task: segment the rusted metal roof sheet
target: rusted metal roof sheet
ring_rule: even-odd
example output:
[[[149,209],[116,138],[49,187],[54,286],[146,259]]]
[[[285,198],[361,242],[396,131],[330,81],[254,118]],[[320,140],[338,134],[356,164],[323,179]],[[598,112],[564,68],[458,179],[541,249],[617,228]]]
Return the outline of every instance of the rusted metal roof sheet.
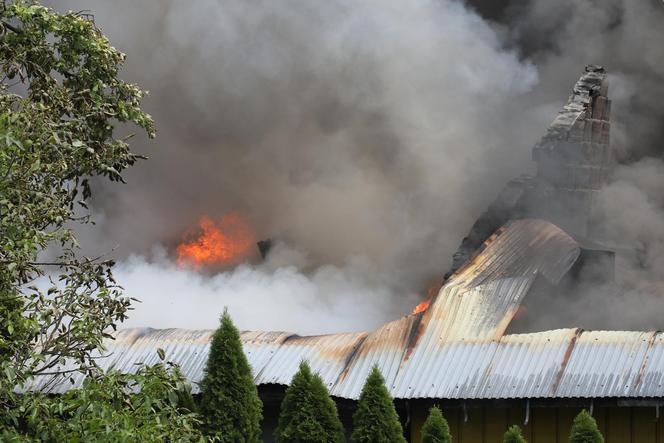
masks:
[[[637,377],[637,385],[632,391],[632,395],[638,397],[660,397],[664,391],[664,334],[659,333],[654,336],[646,354],[641,368]]]
[[[80,387],[85,379],[85,375],[79,372],[75,372],[65,376],[39,376],[31,379],[23,389],[19,388],[15,389],[17,392],[28,391],[33,391],[52,394],[62,394],[66,392],[70,389]],[[52,370],[57,371],[63,371],[71,369],[75,369],[75,365],[58,365]]]
[[[504,336],[500,341],[486,371],[473,390],[469,390],[467,398],[489,398],[493,399],[526,398],[535,398],[550,397],[554,391],[561,373],[566,354],[576,337],[578,330],[574,329],[564,329],[530,334],[518,334]]]
[[[104,370],[114,369],[126,373],[134,373],[138,368],[140,364],[152,365],[161,362],[156,349],[163,349],[170,360],[178,363],[186,377],[193,381],[201,380],[207,357],[210,339],[214,331],[204,330],[197,330],[137,328],[119,331],[115,336],[115,340],[105,342],[107,350],[97,354],[97,364]],[[36,377],[25,389],[51,393],[62,393],[73,387],[80,387],[85,377],[79,373],[74,373],[62,377],[46,376]],[[74,364],[70,363],[55,368],[54,372],[73,368]]]
[[[306,360],[314,371],[319,373],[329,390],[333,386],[343,369],[349,357],[366,336],[366,333],[350,333],[348,334],[340,334],[305,337],[293,336],[284,341],[278,348],[267,364],[259,371],[255,371],[256,384],[289,384],[293,376],[297,371],[301,361]]]
[[[410,397],[426,396],[428,391],[444,398],[453,398],[470,394],[461,392],[461,388],[473,383],[471,379],[463,381],[458,379],[447,385],[444,378],[448,372],[474,371],[472,376],[477,377],[487,360],[485,354],[496,348],[490,342],[498,342],[501,338],[536,277],[540,275],[554,283],[558,282],[572,266],[580,254],[580,248],[572,238],[554,225],[540,220],[518,220],[510,223],[485,242],[485,248],[453,276],[441,289],[435,301],[425,313],[422,320],[423,327],[410,354],[406,355],[394,383],[394,391],[397,396]],[[463,367],[452,367],[462,361]],[[467,344],[481,342],[478,346]],[[468,367],[474,363],[477,367]]]
[[[400,398],[465,398],[468,392],[477,382],[490,364],[497,345],[496,341],[485,341],[473,342],[458,341],[454,342],[447,342],[434,348],[429,358],[423,359],[413,356],[413,364],[399,373],[392,387],[393,395]]]
[[[379,338],[389,336],[393,339],[407,329],[416,326],[415,316],[408,316],[380,332],[367,344],[372,337],[361,334],[348,334],[313,337],[296,337],[286,340],[280,347],[275,343],[289,335],[280,333],[262,341],[253,333],[243,333],[241,338],[254,340],[252,344],[245,344],[245,352],[253,364],[255,380],[258,385],[269,383],[288,384],[302,359],[308,360],[314,371],[319,372],[333,395],[346,398],[358,398],[367,374],[373,364],[378,364],[394,397],[403,398],[486,399],[554,398],[664,398],[664,334],[652,332],[586,331],[567,329],[528,334],[505,335],[499,340],[462,340],[446,343],[434,349],[422,372],[427,375],[426,379],[406,382],[400,376],[403,346],[385,346]],[[156,349],[163,348],[168,360],[178,364],[197,392],[197,383],[202,379],[212,331],[132,329],[121,332],[117,340],[108,343],[108,352],[98,361],[102,368],[133,372],[138,368],[137,363],[154,364],[159,362]],[[66,378],[38,377],[27,389],[53,393],[62,393],[73,387],[80,387],[84,377],[75,374],[73,384]],[[266,345],[266,352],[255,352],[261,345]],[[265,363],[260,371],[259,361]]]
[[[352,355],[348,356],[346,367],[342,371],[331,390],[332,395],[347,398],[355,398],[359,397],[363,384],[373,365],[377,365],[384,377],[387,385],[395,378],[408,347],[410,341],[420,325],[421,315],[411,315],[386,324],[370,334],[365,339]]]
[[[652,348],[652,344],[655,339],[656,333],[609,331],[591,331],[581,334],[575,344],[562,375],[555,395],[562,397],[631,397],[640,390],[642,383],[642,377],[640,373],[647,354]],[[660,391],[659,396],[664,392]]]
[[[153,365],[161,361],[156,351],[159,348],[163,349],[169,360],[176,362],[180,365],[182,370],[190,380],[197,381],[202,379],[209,350],[209,342],[214,331],[199,330],[195,331],[185,331],[174,329],[164,330],[146,330],[144,334],[139,335],[133,344],[125,349],[124,345],[121,349],[112,348],[115,359],[106,366],[127,373],[135,372],[137,363]]]
[[[523,219],[510,221],[485,241],[484,246],[473,258],[450,278],[448,284],[462,284],[466,286],[476,286],[488,281],[509,276],[529,276],[535,273],[539,273],[553,283],[557,283],[566,273],[577,259],[580,253],[580,246],[572,237],[552,223],[537,219]]]
[[[294,334],[282,332],[265,332],[247,331],[241,333],[243,348],[253,372],[255,379],[259,381],[259,376],[264,369],[277,352],[284,341]]]
[[[319,373],[334,396],[357,399],[372,365],[379,367],[393,396],[399,398],[475,399],[606,397],[633,398],[664,397],[664,339],[661,333],[647,332],[589,331],[566,329],[527,334],[503,335],[517,309],[537,277],[556,284],[574,264],[580,253],[579,245],[568,235],[550,223],[539,220],[512,221],[484,243],[484,248],[464,267],[451,277],[424,313],[407,316],[384,325],[371,333],[356,333],[303,337],[283,332],[242,332],[241,338],[257,384],[289,384],[301,360],[307,360],[314,371]],[[153,364],[160,362],[156,349],[164,349],[167,359],[180,365],[183,372],[193,383],[194,393],[204,374],[212,331],[134,329],[119,332],[115,340],[107,343],[107,356],[98,360],[101,367],[133,372],[137,363]],[[64,379],[40,377],[28,388],[51,392],[63,392],[82,383],[82,376],[75,376],[73,385]]]

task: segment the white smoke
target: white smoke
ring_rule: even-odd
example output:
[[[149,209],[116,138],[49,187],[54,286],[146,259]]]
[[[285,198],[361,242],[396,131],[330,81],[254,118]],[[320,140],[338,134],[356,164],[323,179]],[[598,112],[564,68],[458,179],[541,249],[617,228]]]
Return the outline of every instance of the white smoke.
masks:
[[[162,250],[155,251],[155,261],[148,263],[143,257],[133,256],[117,266],[115,274],[124,287],[126,295],[137,297],[142,302],[133,305],[134,311],[124,326],[147,326],[159,328],[177,327],[195,329],[213,329],[217,327],[220,314],[226,306],[239,328],[246,329],[293,331],[302,334],[315,334],[369,330],[378,326],[389,318],[395,318],[403,314],[396,309],[395,299],[415,305],[421,297],[417,294],[395,294],[391,289],[390,277],[379,270],[363,257],[351,257],[343,267],[327,265],[306,272],[301,269],[306,262],[302,254],[278,244],[266,262],[259,265],[244,264],[230,271],[207,275],[188,269],[177,267]]]

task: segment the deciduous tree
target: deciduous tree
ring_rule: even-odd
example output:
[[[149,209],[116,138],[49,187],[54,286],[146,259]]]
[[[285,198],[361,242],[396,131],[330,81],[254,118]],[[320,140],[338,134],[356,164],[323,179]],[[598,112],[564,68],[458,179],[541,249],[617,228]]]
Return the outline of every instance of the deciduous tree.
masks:
[[[0,429],[0,441],[89,442],[107,443],[128,442],[203,442],[204,438],[199,429],[200,421],[198,416],[187,407],[193,403],[189,385],[177,368],[165,362],[156,365],[140,367],[136,374],[126,374],[115,371],[108,372],[101,377],[87,377],[82,387],[70,390],[61,395],[53,396],[31,395],[21,398],[21,406],[32,413],[25,415],[19,427]]]
[[[87,204],[92,194],[91,178],[122,182],[122,172],[141,158],[131,151],[125,135],[131,124],[153,138],[153,121],[139,106],[145,92],[117,76],[126,56],[113,47],[97,27],[92,16],[84,13],[60,13],[29,0],[0,0],[0,201],[0,402],[0,434],[3,441],[25,440],[54,441],[100,441],[105,429],[118,438],[112,441],[141,441],[143,436],[165,436],[182,440],[194,438],[196,433],[188,434],[196,420],[173,401],[181,397],[176,386],[185,382],[175,369],[160,365],[140,369],[138,375],[103,374],[94,364],[108,335],[125,319],[132,300],[123,295],[111,272],[113,261],[103,256],[93,258],[82,256],[75,232],[76,225],[91,222]],[[84,386],[56,399],[28,391],[17,397],[14,390],[24,388],[32,378],[41,376],[41,389],[48,388],[50,383],[65,383],[75,373],[88,377]],[[137,387],[145,390],[137,395],[132,389]]]
[[[100,347],[107,331],[125,319],[130,300],[122,295],[111,274],[112,260],[82,258],[73,228],[74,224],[88,222],[87,201],[91,195],[90,178],[100,176],[122,182],[121,172],[139,158],[130,151],[126,140],[116,135],[115,126],[133,122],[152,136],[154,132],[152,121],[138,106],[145,92],[118,79],[118,71],[126,56],[110,45],[89,16],[74,13],[60,14],[33,2],[17,0],[0,2],[0,69],[3,79],[0,89],[0,313],[0,361],[10,385],[22,383],[31,376],[54,372],[63,359],[71,358],[79,364],[73,372],[95,365],[89,354]],[[36,285],[35,281],[46,274],[51,285]],[[45,248],[59,251],[55,258],[45,258]]]

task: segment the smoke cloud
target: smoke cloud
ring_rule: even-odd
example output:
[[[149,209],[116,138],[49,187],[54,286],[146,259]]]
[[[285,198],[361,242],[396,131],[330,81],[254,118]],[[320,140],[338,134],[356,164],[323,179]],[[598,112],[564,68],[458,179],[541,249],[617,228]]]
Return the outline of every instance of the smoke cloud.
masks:
[[[664,60],[657,48],[664,35],[664,7],[658,2],[564,0],[554,7],[543,0],[506,3],[497,20],[484,19],[461,1],[332,0],[327,2],[211,0],[194,4],[170,0],[114,1],[58,0],[50,4],[61,10],[93,10],[97,23],[116,46],[129,55],[123,76],[151,91],[145,107],[156,118],[159,134],[155,143],[136,138],[134,147],[152,158],[129,171],[126,186],[97,185],[93,205],[98,225],[81,233],[83,243],[103,252],[117,246],[118,276],[128,295],[144,300],[130,320],[130,325],[212,328],[225,304],[243,329],[285,329],[308,333],[367,329],[410,310],[430,279],[444,274],[462,237],[508,179],[531,170],[530,149],[563,103],[583,67],[590,62],[605,65],[612,74],[613,142],[625,164],[659,152],[664,93]],[[302,253],[277,253],[262,265],[247,265],[211,276],[173,267],[173,247],[203,214],[215,218],[231,211],[245,212],[260,237],[276,237]]]
[[[306,261],[302,254],[281,244],[275,247],[267,261],[258,265],[242,265],[230,271],[208,276],[175,266],[164,250],[154,251],[153,258],[149,263],[143,257],[133,256],[118,265],[115,276],[132,292],[141,294],[141,302],[134,305],[134,311],[124,326],[146,326],[166,328],[175,325],[192,329],[217,328],[220,312],[227,306],[238,328],[249,329],[292,331],[295,327],[299,334],[314,334],[369,330],[378,327],[387,319],[396,318],[404,313],[399,311],[399,300],[415,305],[422,297],[418,294],[398,294],[391,290],[395,285],[386,274],[363,257],[352,257],[342,266],[326,265],[305,273],[301,267]]]
[[[593,239],[616,251],[615,284],[581,283],[574,296],[557,305],[553,302],[536,314],[537,329],[577,326],[593,329],[661,329],[663,325],[664,303],[661,271],[664,267],[664,163],[664,59],[660,42],[664,41],[664,3],[655,0],[636,2],[625,0],[595,1],[565,0],[554,4],[545,0],[513,1],[498,14],[491,16],[501,23],[493,25],[502,29],[507,40],[537,66],[543,88],[537,88],[538,93],[547,94],[565,86],[558,81],[581,64],[593,63],[605,66],[610,74],[609,96],[612,101],[611,143],[618,165],[610,182],[599,194],[597,204],[599,215]]]
[[[631,164],[618,166],[612,181],[599,192],[597,207],[602,216],[598,221],[595,231],[607,247],[615,252],[615,281],[607,279],[607,266],[614,266],[613,261],[606,263],[607,258],[586,264],[574,281],[565,284],[553,291],[535,292],[535,300],[526,300],[526,314],[513,327],[519,331],[545,330],[567,327],[581,327],[590,329],[661,330],[664,320],[664,283],[661,272],[664,267],[664,163],[659,159],[646,158]]]
[[[543,88],[538,88],[539,93],[564,93],[565,84],[560,80],[583,64],[598,64],[606,67],[611,76],[610,97],[612,101],[612,146],[620,162],[633,162],[644,156],[661,156],[664,151],[664,70],[664,59],[661,44],[664,39],[664,4],[657,0],[632,1],[628,0],[563,0],[554,4],[545,0],[514,1],[503,12],[502,26],[507,39],[537,66]]]

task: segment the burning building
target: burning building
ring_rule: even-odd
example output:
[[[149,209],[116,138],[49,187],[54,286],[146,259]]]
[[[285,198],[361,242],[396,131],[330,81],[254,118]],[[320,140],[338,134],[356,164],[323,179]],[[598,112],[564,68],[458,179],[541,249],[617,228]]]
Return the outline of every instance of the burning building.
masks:
[[[386,324],[371,332],[305,336],[282,332],[242,332],[243,345],[265,405],[265,437],[270,438],[283,392],[303,359],[324,379],[331,394],[338,400],[343,420],[348,420],[370,368],[377,364],[396,403],[410,441],[419,441],[420,430],[430,405],[439,404],[449,421],[456,442],[467,443],[496,441],[510,424],[520,424],[528,441],[539,443],[567,441],[572,420],[581,408],[589,408],[609,442],[658,442],[664,439],[659,407],[664,401],[664,334],[656,331],[594,331],[573,327],[537,331],[536,312],[580,293],[580,282],[612,279],[613,253],[600,245],[592,229],[596,195],[614,164],[609,146],[610,112],[606,73],[602,67],[589,66],[574,87],[569,100],[533,151],[538,173],[511,181],[474,225],[454,256],[453,266],[437,294],[412,314]],[[102,367],[131,371],[136,363],[157,363],[156,349],[162,348],[170,360],[179,364],[194,386],[202,378],[212,330],[132,329],[119,332],[107,345],[111,355],[100,361]],[[33,388],[61,392],[72,387],[72,382],[41,378]],[[73,379],[73,387],[81,383],[82,379]]]

